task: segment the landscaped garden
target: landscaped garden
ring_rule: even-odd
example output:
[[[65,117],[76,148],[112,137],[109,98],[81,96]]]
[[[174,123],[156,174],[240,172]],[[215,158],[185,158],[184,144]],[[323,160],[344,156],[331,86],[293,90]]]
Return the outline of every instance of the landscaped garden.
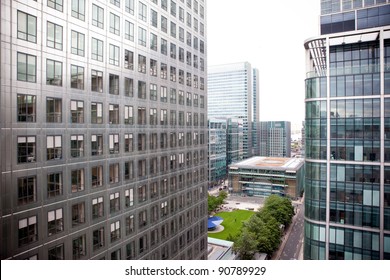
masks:
[[[226,240],[229,235],[231,236],[235,236],[239,233],[242,226],[242,222],[247,220],[255,213],[254,211],[242,210],[233,210],[235,211],[227,212],[220,212],[215,215],[220,217],[224,220],[221,225],[224,227],[224,230],[220,232],[214,233],[209,233],[208,236],[214,238]]]

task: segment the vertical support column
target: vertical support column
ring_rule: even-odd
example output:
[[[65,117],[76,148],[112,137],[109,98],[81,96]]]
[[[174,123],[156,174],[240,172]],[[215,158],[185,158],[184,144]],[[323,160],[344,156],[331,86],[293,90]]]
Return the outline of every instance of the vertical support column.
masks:
[[[326,183],[326,224],[325,245],[325,259],[328,260],[329,258],[329,240],[330,230],[329,226],[330,218],[330,143],[330,103],[330,47],[330,41],[329,37],[326,37],[326,69],[327,95],[326,99],[327,117],[327,146],[326,165],[327,171],[326,169],[327,174]]]
[[[379,251],[380,249],[379,255],[380,259],[384,259],[384,159],[385,151],[384,153],[385,135],[385,127],[384,120],[385,122],[384,113],[384,69],[384,31],[385,30],[381,29],[379,38],[380,42],[380,108],[380,167],[380,232],[379,241],[380,239],[379,246],[380,244]]]

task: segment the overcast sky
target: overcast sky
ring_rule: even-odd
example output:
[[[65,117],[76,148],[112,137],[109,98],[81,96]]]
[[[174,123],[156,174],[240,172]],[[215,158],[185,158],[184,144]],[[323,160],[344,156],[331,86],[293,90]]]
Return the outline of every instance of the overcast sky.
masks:
[[[277,1],[251,0],[207,0],[207,17],[208,65],[216,65],[247,61],[260,72],[260,121],[281,120],[296,122],[304,121],[304,82],[306,70],[305,52],[303,45],[305,40],[319,35],[320,0],[281,0]]]

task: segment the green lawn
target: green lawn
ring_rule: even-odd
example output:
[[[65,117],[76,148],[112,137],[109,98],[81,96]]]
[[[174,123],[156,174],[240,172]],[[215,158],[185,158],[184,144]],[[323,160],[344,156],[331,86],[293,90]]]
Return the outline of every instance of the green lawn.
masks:
[[[248,219],[255,213],[254,211],[242,210],[234,210],[236,211],[228,212],[221,212],[216,214],[215,216],[218,216],[224,219],[224,220],[221,225],[224,227],[224,231],[217,233],[209,233],[208,235],[209,237],[221,239],[226,240],[227,236],[230,234],[234,235],[238,233],[242,226],[242,222]]]

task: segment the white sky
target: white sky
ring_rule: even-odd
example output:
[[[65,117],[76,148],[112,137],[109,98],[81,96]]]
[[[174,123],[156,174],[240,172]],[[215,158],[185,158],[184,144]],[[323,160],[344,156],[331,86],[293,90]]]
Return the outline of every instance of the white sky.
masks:
[[[207,19],[208,65],[216,65],[247,61],[255,68],[259,68],[260,80],[260,121],[285,120],[294,123],[304,121],[304,82],[306,70],[305,60],[304,41],[308,39],[319,35],[320,0],[227,0],[207,0]]]

